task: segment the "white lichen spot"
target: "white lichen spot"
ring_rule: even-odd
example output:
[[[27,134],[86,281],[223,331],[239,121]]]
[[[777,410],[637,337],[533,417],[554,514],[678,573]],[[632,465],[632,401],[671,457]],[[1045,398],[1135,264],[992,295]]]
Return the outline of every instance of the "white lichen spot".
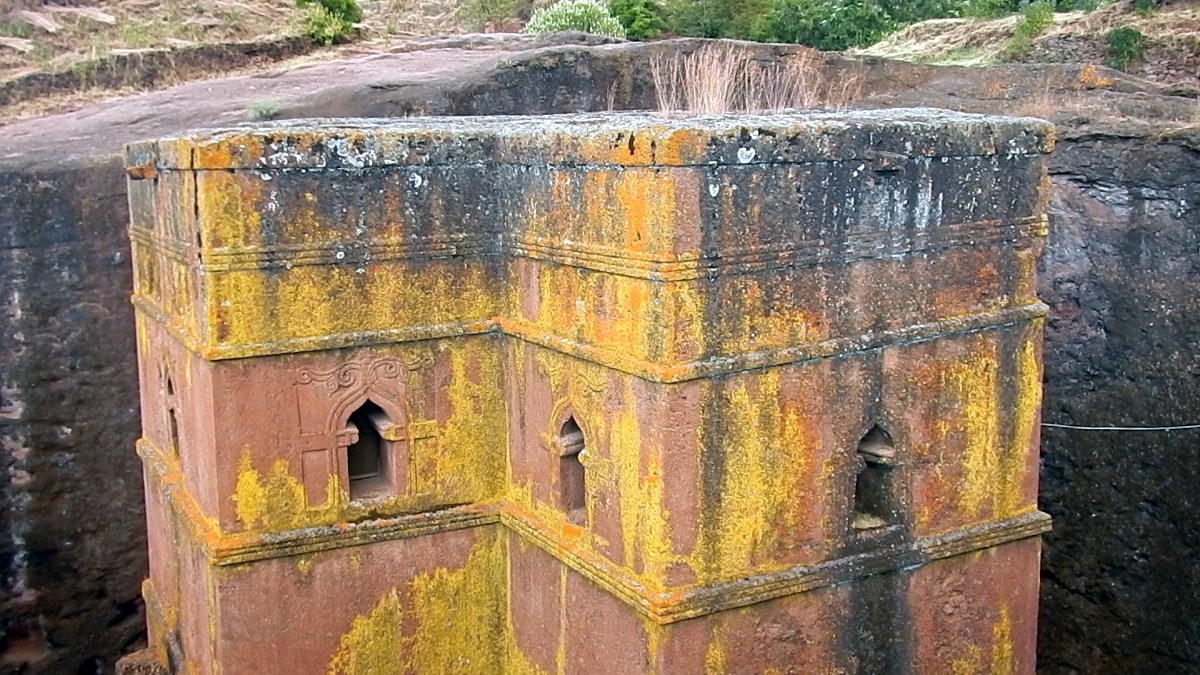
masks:
[[[715,183],[708,185],[708,191],[711,197],[715,197],[719,194],[720,190],[720,185]]]
[[[339,260],[343,260],[345,257],[345,252],[343,251],[337,251],[335,254],[335,259]]]
[[[756,152],[753,148],[742,147],[737,150],[737,158],[740,163],[745,164],[750,162],[755,158]]]
[[[354,168],[363,168],[376,163],[377,154],[374,148],[352,144],[348,138],[335,138],[327,141],[327,145],[334,151],[344,164]]]
[[[419,188],[423,185],[424,181],[423,177],[417,173],[411,173],[408,178],[409,183],[411,184],[413,188]]]

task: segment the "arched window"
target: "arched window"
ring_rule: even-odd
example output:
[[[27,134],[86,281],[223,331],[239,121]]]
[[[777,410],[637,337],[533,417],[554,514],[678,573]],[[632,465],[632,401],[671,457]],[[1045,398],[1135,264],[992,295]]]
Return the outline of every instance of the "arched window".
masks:
[[[368,400],[349,416],[348,426],[357,432],[357,439],[346,447],[346,462],[349,484],[349,495],[352,500],[369,499],[386,495],[393,492],[387,469],[389,459],[385,450],[384,431],[392,426],[386,414],[378,405]]]
[[[892,470],[895,464],[895,451],[891,436],[879,426],[875,424],[859,442],[855,458],[856,467],[852,527],[856,531],[872,530],[895,524],[898,516],[893,487]]]
[[[582,431],[574,417],[570,417],[561,426],[556,441],[559,457],[558,496],[559,506],[567,515],[568,519],[575,523],[583,523],[586,519],[586,470],[580,458],[585,449],[585,441]]]

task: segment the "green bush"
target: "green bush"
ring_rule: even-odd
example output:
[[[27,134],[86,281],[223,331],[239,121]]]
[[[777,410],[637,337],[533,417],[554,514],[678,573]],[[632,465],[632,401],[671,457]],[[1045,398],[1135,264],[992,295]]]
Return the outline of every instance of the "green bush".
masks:
[[[1034,38],[1039,35],[1052,25],[1055,5],[1047,0],[1040,0],[1025,7],[1022,11],[1022,16],[1015,26],[1014,34],[1003,48],[1002,53],[1005,58],[1014,60],[1024,57],[1033,47]]]
[[[608,8],[596,0],[561,0],[555,4],[536,10],[522,31],[529,34],[541,34],[559,31],[573,30],[619,38],[625,38],[625,27],[609,13]]]
[[[896,0],[889,2],[879,2],[880,6],[897,25],[906,25],[935,18],[953,18],[961,15],[964,3],[960,0]]]
[[[1142,61],[1144,57],[1144,36],[1136,27],[1124,26],[1109,31],[1106,37],[1107,47],[1106,65],[1121,70],[1127,70],[1131,64]]]
[[[761,16],[770,4],[770,0],[667,0],[666,8],[668,31],[677,35],[691,37],[725,38],[742,39],[752,38],[755,32],[756,18]]]
[[[996,18],[1010,14],[1017,10],[1017,4],[1012,0],[966,0],[960,7],[961,16],[975,18]]]
[[[1032,39],[1053,25],[1053,18],[1055,7],[1054,3],[1044,0],[1040,0],[1026,6],[1022,11],[1022,16],[1016,26],[1015,31],[1016,35],[1023,35]]]
[[[304,20],[304,32],[313,41],[329,46],[355,31],[353,24],[362,21],[362,11],[355,0],[295,0],[297,6],[307,10]]]
[[[322,6],[309,7],[304,19],[304,33],[315,42],[328,46],[353,33],[354,29],[353,24],[340,17],[336,16]]]
[[[361,9],[355,0],[295,0],[297,7],[303,8],[313,5],[321,7],[334,17],[341,19],[350,24],[361,22],[363,17]]]
[[[900,25],[874,0],[773,0],[757,26],[755,37],[761,40],[802,44],[826,51],[836,51],[874,43]]]
[[[1132,5],[1135,12],[1140,15],[1145,16],[1152,14],[1158,7],[1158,2],[1155,0],[1134,0]]]
[[[636,40],[646,40],[658,37],[667,26],[665,18],[665,9],[659,0],[609,0],[608,8],[610,13],[624,26],[628,38]]]

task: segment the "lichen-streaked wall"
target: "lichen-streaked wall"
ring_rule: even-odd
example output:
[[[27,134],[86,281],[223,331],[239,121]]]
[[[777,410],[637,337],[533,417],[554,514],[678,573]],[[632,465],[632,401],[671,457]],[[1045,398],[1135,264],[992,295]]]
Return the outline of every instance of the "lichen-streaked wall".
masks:
[[[1011,598],[975,591],[938,570],[1002,584],[1009,571],[1029,568],[1048,520],[1035,507],[1042,306],[1031,290],[1046,206],[1043,159],[1054,139],[1042,123],[921,111],[674,120],[638,115],[280,126],[140,144],[129,149],[145,437],[139,444],[151,488],[152,558],[164,561],[147,586],[158,657],[187,672],[242,672],[260,667],[264,652],[285,647],[289,655],[269,669],[333,672],[642,672],[764,670],[805,662],[815,671],[951,671],[945,648],[922,653],[922,641],[951,632],[1014,672],[1030,672],[1033,579],[1015,579]],[[926,584],[958,587],[983,609],[940,620],[911,606]],[[369,493],[348,467],[364,436],[382,450]],[[761,636],[747,657],[736,646],[750,627],[767,623],[786,632],[817,621],[808,637]],[[1018,562],[988,566],[994,548]],[[529,630],[556,628],[532,646]],[[311,636],[293,647],[300,624]]]

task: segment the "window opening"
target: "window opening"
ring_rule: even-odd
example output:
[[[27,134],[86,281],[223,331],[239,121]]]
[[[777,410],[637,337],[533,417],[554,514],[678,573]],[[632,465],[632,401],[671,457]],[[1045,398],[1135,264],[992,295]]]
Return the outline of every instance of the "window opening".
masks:
[[[357,440],[347,447],[347,465],[350,498],[354,500],[367,499],[385,495],[390,491],[390,482],[387,477],[386,469],[385,444],[380,430],[390,425],[385,412],[377,405],[368,400],[349,417],[348,426],[357,431]]]
[[[585,450],[585,441],[582,431],[573,417],[569,417],[560,428],[557,440],[560,454],[559,467],[559,506],[573,523],[582,523],[586,518],[586,470],[581,460],[581,456]]]
[[[176,410],[172,407],[167,409],[168,421],[168,443],[170,450],[175,456],[179,456],[179,438]]]
[[[876,424],[867,432],[858,445],[856,456],[856,472],[852,526],[857,531],[877,529],[892,524],[895,514],[891,496],[891,474],[895,461],[895,452],[893,442],[889,434]]]

